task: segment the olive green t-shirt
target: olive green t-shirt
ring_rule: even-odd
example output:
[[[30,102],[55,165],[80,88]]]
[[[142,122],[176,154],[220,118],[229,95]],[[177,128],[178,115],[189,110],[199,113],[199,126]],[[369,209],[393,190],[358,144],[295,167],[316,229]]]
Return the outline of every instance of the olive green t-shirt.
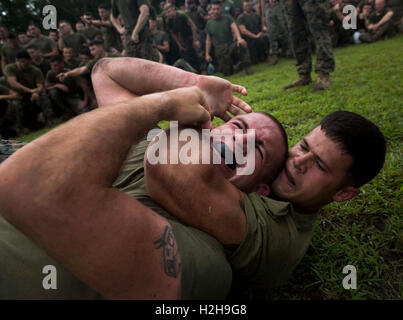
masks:
[[[73,48],[74,55],[77,56],[85,43],[87,42],[87,38],[82,34],[80,33],[74,33],[63,38],[63,41],[66,47],[70,47]]]
[[[41,63],[40,64],[36,64],[32,61],[31,60],[32,65],[33,65],[39,69],[40,69],[44,77],[46,76],[48,72],[51,68],[49,61],[47,59],[43,59]]]
[[[95,65],[100,59],[101,58],[96,58],[91,60],[87,63],[85,71],[82,74],[82,76],[86,76],[91,75],[92,70]],[[106,53],[105,56],[108,57],[120,57],[120,55],[115,53]]]
[[[16,64],[9,64],[8,66],[7,64],[5,71],[6,77],[15,77],[18,82],[23,85],[31,89],[32,89],[36,88],[38,83],[43,83],[44,81],[44,77],[40,69],[39,69],[31,64],[26,71],[22,71],[18,68]]]
[[[124,22],[124,26],[127,32],[131,34],[137,22],[138,17],[140,13],[139,9],[142,4],[148,5],[147,0],[112,0],[111,6],[112,10],[113,17],[117,17],[120,13]]]
[[[207,234],[188,226],[183,225],[150,199],[146,191],[144,176],[143,160],[148,141],[143,139],[137,146],[133,146],[129,152],[127,157],[113,186],[123,192],[136,199],[165,218],[171,224],[178,246],[181,257],[181,268],[182,272],[181,291],[181,299],[224,299],[231,287],[232,273],[222,247],[215,239]],[[8,223],[0,215],[0,299],[98,299],[103,298],[68,272],[23,234]],[[42,284],[45,275],[41,272],[46,265],[52,265],[56,267],[57,273],[57,290],[44,290]]]
[[[156,45],[163,45],[165,41],[169,43],[169,35],[165,32],[160,30],[153,35],[153,39]]]
[[[37,45],[42,53],[42,54],[46,54],[50,53],[53,49],[57,47],[57,45],[53,40],[46,36],[41,36],[40,39],[33,39],[24,47],[27,48],[31,45]]]
[[[196,10],[195,10],[188,12],[187,13],[187,14],[189,17],[194,23],[199,30],[204,30],[204,29],[206,25],[206,21],[204,18],[207,14],[203,8],[199,7],[197,7]]]
[[[178,11],[176,11],[176,13],[175,18],[166,20],[166,31],[168,32],[172,32],[177,35],[181,35],[181,38],[188,39],[193,39],[192,36],[192,32],[191,28],[188,23],[188,16],[182,12]]]
[[[79,66],[81,62],[79,59],[73,57],[68,63],[65,60],[64,63],[66,69],[70,69],[71,70],[76,68],[79,67]]]
[[[231,25],[234,21],[231,16],[227,15],[223,15],[218,19],[213,19],[209,20],[206,27],[206,31],[211,37],[213,45],[215,46],[223,44],[227,44],[232,43],[233,39],[233,33],[232,35]]]
[[[252,193],[253,194],[244,194],[244,210],[246,215],[247,225],[246,234],[241,244],[236,251],[229,259],[234,275],[234,286],[247,284],[253,287],[262,287],[271,288],[284,284],[305,254],[313,235],[317,213],[309,214],[300,214],[294,211],[291,204],[287,202],[278,201]]]
[[[385,8],[383,12],[381,14],[377,15],[376,11],[373,9],[372,13],[368,16],[368,20],[370,23],[371,24],[375,24],[379,22],[388,12],[393,11],[389,8]]]
[[[15,56],[18,51],[22,50],[22,48],[20,47],[15,48],[10,46],[9,44],[5,44],[1,49],[1,57],[5,59],[5,63],[6,65],[8,64],[15,63],[16,59]]]
[[[65,81],[60,81],[56,74],[53,70],[50,70],[47,74],[46,78],[46,82],[52,85],[57,84],[62,84],[66,85],[69,89],[69,93],[67,94],[70,94],[78,92],[78,81],[77,77],[67,77],[63,80]],[[67,72],[70,70],[66,68],[63,72]]]
[[[118,50],[119,52],[122,48],[122,46],[120,36],[118,32],[114,26],[106,27],[108,26],[103,26],[99,29],[101,30],[104,42],[104,47],[107,52],[112,47]]]
[[[261,30],[261,19],[259,15],[253,12],[250,16],[244,13],[237,18],[237,23],[240,27],[240,25],[244,25],[248,31],[252,32],[254,34],[258,34]]]
[[[10,89],[8,87],[1,85],[0,86],[0,95],[8,95],[10,93]]]
[[[102,31],[99,29],[95,27],[88,27],[90,28],[85,28],[78,31],[78,33],[84,35],[84,37],[90,40],[90,41],[94,40],[97,36],[102,37]]]

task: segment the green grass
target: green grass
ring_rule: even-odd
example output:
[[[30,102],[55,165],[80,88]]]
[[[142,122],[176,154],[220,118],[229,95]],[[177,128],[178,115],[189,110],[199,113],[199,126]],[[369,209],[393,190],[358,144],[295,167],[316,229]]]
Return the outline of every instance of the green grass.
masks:
[[[364,44],[335,49],[336,69],[331,77],[332,85],[327,91],[313,93],[313,85],[305,87],[283,91],[282,87],[296,78],[295,60],[282,59],[277,66],[269,67],[264,63],[253,66],[254,75],[248,77],[242,72],[227,78],[232,82],[243,85],[248,89],[249,95],[244,99],[257,111],[265,111],[273,114],[283,123],[289,135],[290,146],[306,134],[327,114],[336,110],[347,110],[356,112],[365,116],[379,125],[388,142],[388,152],[384,169],[372,182],[363,187],[359,198],[347,203],[331,204],[322,211],[310,248],[290,280],[285,286],[269,291],[246,291],[242,293],[254,299],[403,299],[403,221],[402,217],[403,181],[402,115],[403,111],[403,34],[394,38],[368,45]],[[344,290],[342,284],[343,278],[342,269],[350,263],[357,268],[357,290]],[[24,141],[30,141],[47,131],[44,130],[19,138]]]

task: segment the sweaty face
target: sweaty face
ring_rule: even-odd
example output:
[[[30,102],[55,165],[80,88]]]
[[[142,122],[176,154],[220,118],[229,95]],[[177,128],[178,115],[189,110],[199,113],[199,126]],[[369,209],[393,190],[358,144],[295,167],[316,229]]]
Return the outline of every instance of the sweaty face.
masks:
[[[250,13],[252,12],[252,4],[248,2],[244,2],[243,4],[243,8],[245,12]]]
[[[271,185],[271,190],[278,196],[293,203],[298,211],[311,211],[316,210],[332,201],[335,194],[342,186],[348,170],[352,163],[352,157],[343,153],[338,145],[325,135],[319,125],[289,151],[289,156],[283,169]]]
[[[59,61],[53,61],[55,62],[51,62],[50,64],[52,71],[53,71],[57,74],[61,73],[64,69],[64,63]]]
[[[241,164],[235,163],[231,165],[220,164],[220,168],[224,176],[232,183],[240,189],[244,191],[250,192],[254,191],[258,184],[263,183],[268,184],[273,180],[283,164],[287,146],[286,145],[281,131],[277,123],[267,116],[259,113],[252,113],[235,117],[228,122],[218,127],[213,131],[214,149],[221,152],[224,157],[224,149],[231,154],[238,148],[238,152],[242,149],[247,163]],[[248,150],[248,139],[253,133],[252,129],[254,130],[255,140],[255,145],[249,145],[249,153]],[[241,172],[253,172],[244,176]],[[254,170],[249,170],[254,164]]]
[[[73,55],[73,49],[71,48],[64,48],[63,51],[63,57],[66,59],[64,60],[70,61],[68,60],[72,59]]]

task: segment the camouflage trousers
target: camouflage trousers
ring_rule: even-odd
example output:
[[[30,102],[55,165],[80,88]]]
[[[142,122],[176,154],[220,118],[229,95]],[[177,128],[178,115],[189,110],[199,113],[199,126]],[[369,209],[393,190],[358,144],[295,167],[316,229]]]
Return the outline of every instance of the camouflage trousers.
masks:
[[[270,53],[269,37],[268,33],[263,33],[261,37],[257,39],[248,38],[247,36],[244,36],[244,38],[248,44],[248,46],[252,63],[257,63],[265,59]]]
[[[285,7],[286,17],[292,43],[297,62],[296,66],[298,74],[309,74],[312,70],[312,52],[309,40],[309,32],[311,33],[316,44],[316,58],[315,73],[329,73],[334,71],[335,64],[329,27],[330,13],[330,2],[327,0],[282,0]]]
[[[140,42],[136,43],[132,40],[130,34],[126,34],[125,48],[126,56],[129,57],[133,57],[145,59],[157,62],[159,61],[159,57],[158,50],[156,46],[152,40],[152,35],[140,39]]]
[[[268,29],[268,33],[270,45],[270,55],[279,55],[279,42],[282,47],[282,53],[287,53],[285,52],[292,49],[291,40],[289,34],[285,16],[285,12],[284,7],[281,3],[273,7],[270,3],[266,3],[265,18],[265,22]]]
[[[232,42],[232,43],[217,45],[214,50],[216,58],[217,58],[218,66],[219,71],[223,73],[225,76],[233,74],[235,72],[240,71],[241,68],[249,67],[251,64],[249,49],[241,46],[237,46],[237,42]],[[237,65],[240,68],[237,71]]]
[[[78,93],[74,94],[68,93],[66,93],[56,88],[57,89],[53,89],[49,90],[49,96],[55,110],[57,116],[68,115],[75,115],[75,110],[77,106],[80,101],[80,97]]]
[[[192,67],[185,59],[181,58],[177,60],[176,60],[173,66],[178,68],[189,72],[198,73],[197,70]]]
[[[55,115],[50,101],[48,97],[44,92],[39,95],[39,100],[33,103],[30,100],[30,95],[24,95],[22,100],[13,100],[12,103],[9,103],[9,111],[8,109],[9,116],[15,120],[15,129],[21,129],[24,127],[28,127],[34,129],[37,123],[36,122],[38,114],[42,113],[45,121],[47,122],[50,120],[54,119]]]
[[[26,143],[17,141],[0,139],[0,164],[4,161],[11,155],[16,151],[26,145]]]

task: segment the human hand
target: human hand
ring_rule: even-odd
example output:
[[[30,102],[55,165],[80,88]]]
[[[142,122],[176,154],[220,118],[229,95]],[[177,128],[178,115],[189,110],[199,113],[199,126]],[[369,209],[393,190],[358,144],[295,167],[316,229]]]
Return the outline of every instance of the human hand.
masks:
[[[209,129],[211,126],[210,110],[205,96],[201,90],[197,86],[181,88],[159,93],[167,99],[168,103],[165,114],[163,118],[165,120],[177,120],[181,126],[200,126]]]
[[[224,79],[213,76],[204,76],[200,75],[199,80],[198,87],[204,94],[211,113],[212,117],[216,116],[225,121],[231,120],[231,116],[226,112],[228,112],[234,116],[251,112],[252,108],[245,102],[232,94],[235,92],[239,93],[246,97],[248,91],[243,87],[232,83]]]
[[[39,94],[35,92],[36,93],[32,93],[30,100],[32,102],[34,102],[38,100],[39,98]]]
[[[243,38],[239,38],[238,40],[237,38],[237,44],[238,46],[247,47],[247,43],[246,42]]]
[[[134,31],[131,37],[131,40],[133,40],[135,44],[139,43],[139,35],[136,33]]]
[[[57,75],[55,76],[60,80],[58,81],[64,82],[65,78],[67,77],[67,73],[60,73]]]
[[[206,54],[206,58],[205,56],[206,61],[210,63],[211,61],[212,63],[212,57],[208,54]]]
[[[201,44],[199,40],[195,40],[193,43],[195,48],[201,48]]]

